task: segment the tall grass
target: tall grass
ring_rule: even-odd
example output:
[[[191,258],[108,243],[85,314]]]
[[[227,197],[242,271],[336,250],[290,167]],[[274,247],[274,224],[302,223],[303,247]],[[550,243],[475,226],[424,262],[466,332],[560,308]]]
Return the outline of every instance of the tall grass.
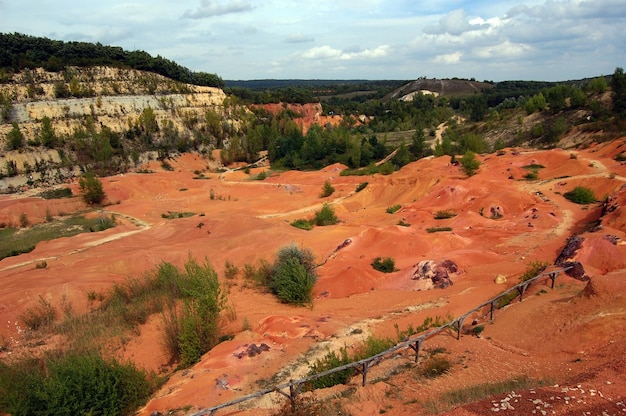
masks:
[[[540,387],[550,383],[546,380],[537,380],[524,375],[514,377],[510,379],[498,382],[480,384],[472,386],[461,388],[444,393],[437,397],[429,400],[423,404],[426,410],[431,414],[439,414],[447,411],[455,407],[483,400],[496,395],[509,393],[513,391],[525,390]]]

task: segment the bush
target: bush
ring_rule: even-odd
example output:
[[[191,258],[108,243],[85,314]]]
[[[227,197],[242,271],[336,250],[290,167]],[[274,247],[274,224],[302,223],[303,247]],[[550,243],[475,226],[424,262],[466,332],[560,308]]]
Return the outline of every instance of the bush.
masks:
[[[15,416],[26,415],[131,415],[143,404],[154,389],[146,374],[131,364],[122,364],[114,360],[105,360],[96,353],[73,353],[51,357],[43,359],[26,359],[7,365],[0,362],[0,412],[10,413]]]
[[[312,303],[312,291],[317,277],[315,271],[314,257],[311,251],[306,249],[300,249],[295,245],[291,245],[282,248],[279,252],[272,268],[272,272],[269,279],[269,287],[272,293],[279,298],[280,302],[298,305],[304,305]]]
[[[475,157],[474,152],[468,151],[462,156],[460,163],[465,173],[469,176],[473,176],[480,166],[481,163]]]
[[[397,205],[390,206],[386,208],[386,212],[390,214],[392,214],[396,212],[401,209],[402,206],[399,204],[395,204]]]
[[[384,258],[380,257],[376,257],[371,264],[374,269],[381,272],[386,273],[391,273],[396,271],[395,266],[395,261],[390,257],[386,257]]]
[[[328,204],[324,204],[321,210],[315,213],[315,225],[320,226],[324,226],[333,225],[338,223],[338,219],[332,206]]]
[[[565,193],[564,196],[567,199],[575,203],[580,204],[588,204],[596,202],[596,198],[592,189],[580,186],[578,186],[571,191]]]
[[[329,181],[325,181],[325,182],[322,188],[322,193],[321,191],[320,197],[323,198],[327,197],[331,195],[335,192],[335,188],[331,185]]]
[[[190,257],[185,264],[185,271],[182,275],[172,266],[163,265],[158,274],[168,279],[173,278],[172,284],[178,282],[183,284],[175,288],[183,295],[183,304],[180,309],[173,305],[167,312],[165,318],[165,345],[171,348],[169,351],[173,358],[180,358],[182,366],[189,366],[199,361],[202,355],[218,344],[220,338],[219,325],[220,314],[226,305],[226,294],[220,286],[217,274],[207,259],[203,265]],[[175,345],[172,341],[173,337],[178,341]]]

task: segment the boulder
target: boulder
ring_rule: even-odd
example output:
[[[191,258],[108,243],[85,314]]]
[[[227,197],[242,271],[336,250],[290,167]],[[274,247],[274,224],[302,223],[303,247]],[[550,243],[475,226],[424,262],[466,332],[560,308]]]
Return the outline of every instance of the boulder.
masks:
[[[458,267],[452,260],[444,260],[438,263],[432,260],[423,260],[414,266],[414,271],[411,278],[414,280],[427,279],[431,281],[434,287],[439,288],[445,288],[453,284],[452,280],[450,278],[450,274],[458,273]]]
[[[495,278],[495,283],[498,284],[504,284],[507,280],[506,276],[502,275],[503,274],[498,274]]]

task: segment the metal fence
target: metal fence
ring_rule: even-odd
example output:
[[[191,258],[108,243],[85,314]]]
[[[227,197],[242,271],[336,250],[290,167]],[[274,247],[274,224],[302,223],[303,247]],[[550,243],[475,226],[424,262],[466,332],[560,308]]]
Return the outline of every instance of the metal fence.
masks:
[[[450,322],[417,336],[408,339],[397,344],[389,349],[370,357],[303,378],[262,390],[252,394],[193,413],[191,416],[214,416],[218,410],[233,406],[275,392],[284,396],[290,400],[292,407],[295,407],[296,400],[303,387],[308,382],[332,374],[352,368],[362,376],[362,385],[366,385],[368,371],[373,367],[400,349],[411,348],[415,354],[415,362],[418,361],[420,350],[426,340],[445,331],[452,329],[456,334],[456,338],[460,339],[461,332],[464,322],[470,315],[480,311],[485,307],[489,306],[489,320],[494,321],[494,310],[498,308],[499,301],[512,293],[518,292],[511,301],[519,297],[521,302],[526,291],[531,284],[542,278],[549,278],[551,282],[551,288],[554,288],[556,279],[559,274],[572,268],[572,266],[546,272],[538,275],[518,284],[481,304]]]

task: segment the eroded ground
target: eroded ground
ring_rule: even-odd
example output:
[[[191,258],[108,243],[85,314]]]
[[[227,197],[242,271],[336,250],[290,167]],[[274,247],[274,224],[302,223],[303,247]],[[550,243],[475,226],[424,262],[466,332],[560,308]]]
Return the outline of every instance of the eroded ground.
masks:
[[[592,188],[599,199],[611,195],[618,208],[604,216],[601,229],[583,234],[586,239],[576,257],[583,265],[593,285],[561,275],[554,290],[543,283],[520,304],[498,311],[494,324],[485,323],[484,316],[474,317],[487,325],[482,336],[439,336],[427,342],[426,348],[443,348],[455,364],[448,374],[426,382],[417,380],[410,371],[395,375],[397,367],[411,367],[411,350],[372,369],[372,383],[360,389],[358,376],[348,388],[357,389],[343,403],[344,412],[355,415],[420,413],[427,398],[458,387],[524,375],[552,380],[555,386],[509,398],[498,398],[452,411],[458,415],[489,414],[505,400],[529,413],[545,409],[549,414],[570,414],[563,397],[584,397],[589,414],[599,414],[603,403],[607,414],[621,414],[626,388],[623,359],[625,340],[626,215],[621,207],[626,203],[626,167],[613,160],[624,140],[579,151],[507,151],[501,155],[484,155],[479,173],[469,179],[446,157],[416,161],[390,176],[339,176],[343,166],[334,165],[317,172],[282,172],[257,182],[241,171],[205,174],[207,179],[197,179],[195,171],[207,169],[210,162],[196,155],[185,155],[172,162],[173,172],[162,171],[155,162],[153,174],[127,174],[102,179],[110,203],[103,211],[117,214],[119,225],[111,230],[40,243],[33,252],[0,261],[0,334],[10,341],[9,352],[20,349],[22,325],[17,317],[43,297],[54,304],[70,298],[76,310],[88,310],[87,291],[104,292],[116,282],[139,276],[165,260],[181,267],[190,254],[197,259],[208,258],[220,274],[227,260],[239,267],[264,259],[272,261],[280,247],[293,243],[312,250],[320,267],[313,308],[300,308],[279,304],[273,297],[246,287],[241,279],[229,289],[229,301],[237,317],[226,328],[236,336],[220,344],[192,368],[175,374],[140,413],[184,408],[191,413],[307,374],[307,363],[331,350],[356,344],[372,333],[392,336],[395,323],[401,329],[433,316],[458,316],[516,283],[530,261],[554,262],[572,234],[587,231],[588,224],[600,218],[600,205],[580,206],[566,200],[562,194],[580,185]],[[154,317],[115,354],[157,372],[169,367],[159,339],[160,318]],[[56,215],[84,208],[77,199],[47,201],[19,194],[0,198],[0,221],[16,224],[24,211],[32,222],[43,221],[48,208]],[[423,260],[452,260],[459,268],[448,288],[428,290],[429,282],[411,279],[416,265]],[[332,203],[341,223],[304,232],[289,225],[295,218],[311,218],[323,203]],[[284,401],[277,393],[248,404],[248,410],[226,409],[217,414],[269,414]],[[389,274],[378,273],[369,264],[378,256],[395,258],[397,271]],[[270,348],[251,358],[244,353],[250,345],[265,344]],[[534,181],[523,180],[532,164],[544,166]],[[329,181],[337,191],[328,198],[319,198],[324,181]],[[170,212],[195,212],[191,217],[169,220],[161,215]],[[433,214],[445,209],[458,215],[437,221]],[[320,398],[340,393],[346,386],[316,393]],[[432,227],[451,227],[451,231],[428,233]],[[385,210],[396,203],[402,207],[392,215]],[[34,266],[44,258],[49,266],[43,270]],[[356,187],[366,180],[369,186],[356,194]],[[507,277],[503,284],[493,282],[498,274]],[[534,398],[551,405],[540,410]],[[253,175],[269,168],[256,168]]]

